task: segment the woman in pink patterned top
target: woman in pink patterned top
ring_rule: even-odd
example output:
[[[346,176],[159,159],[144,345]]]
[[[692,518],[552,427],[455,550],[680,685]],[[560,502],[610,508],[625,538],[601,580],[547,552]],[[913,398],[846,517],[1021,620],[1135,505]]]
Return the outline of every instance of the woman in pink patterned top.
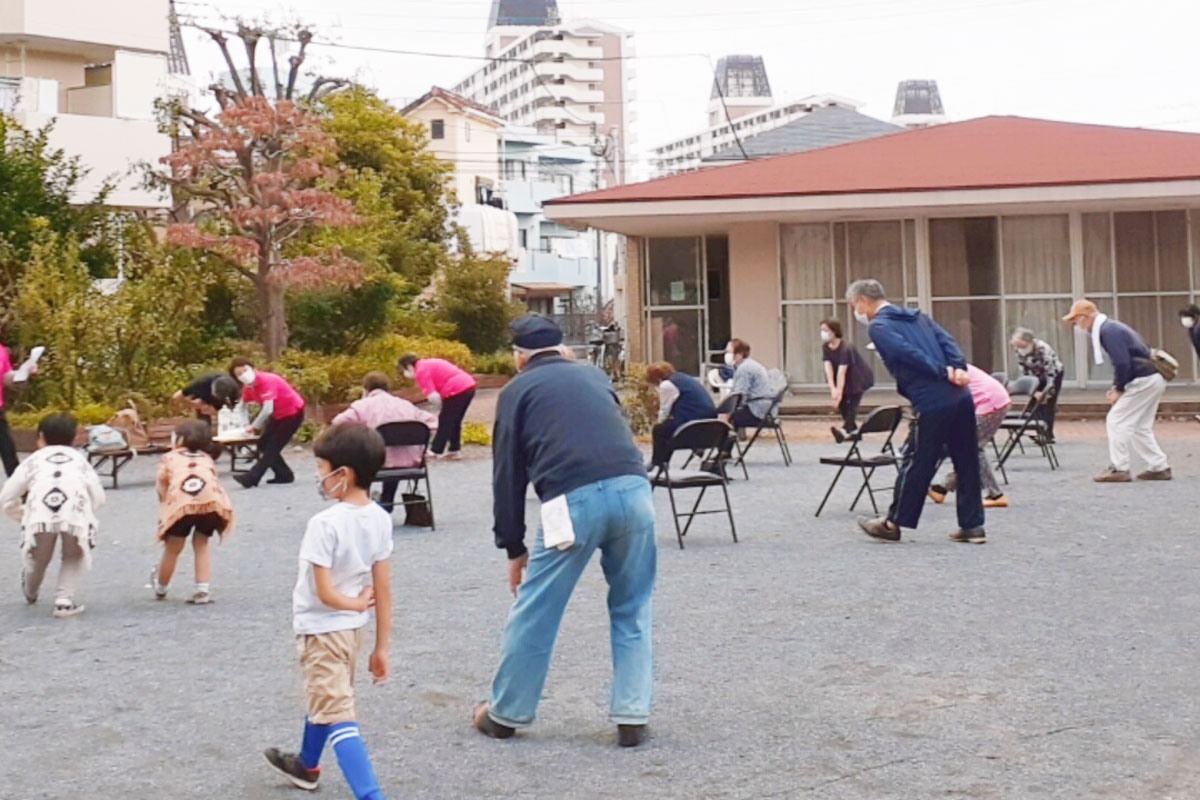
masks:
[[[449,449],[448,458],[455,459],[459,457],[463,418],[475,394],[476,381],[470,374],[445,359],[433,358],[419,358],[413,354],[406,354],[399,360],[398,369],[408,378],[415,381],[424,394],[436,405],[441,404],[438,429],[430,449],[435,456],[440,456],[448,445]]]
[[[1008,500],[996,481],[989,462],[987,446],[997,432],[1011,407],[1011,398],[1005,386],[983,370],[968,363],[967,372],[969,381],[968,387],[975,405],[977,436],[981,484],[986,493],[983,503],[984,507],[1008,507]],[[942,503],[947,493],[956,488],[956,475],[952,470],[943,481],[930,487],[929,496],[937,503]]]
[[[252,488],[258,484],[269,468],[275,474],[267,483],[285,484],[294,482],[294,474],[283,458],[282,452],[301,426],[304,418],[305,402],[302,396],[282,377],[274,373],[256,370],[252,362],[244,358],[234,358],[228,368],[231,376],[243,385],[242,400],[247,403],[257,403],[260,407],[260,413],[247,429],[249,435],[259,435],[259,459],[249,471],[234,478],[245,488]]]

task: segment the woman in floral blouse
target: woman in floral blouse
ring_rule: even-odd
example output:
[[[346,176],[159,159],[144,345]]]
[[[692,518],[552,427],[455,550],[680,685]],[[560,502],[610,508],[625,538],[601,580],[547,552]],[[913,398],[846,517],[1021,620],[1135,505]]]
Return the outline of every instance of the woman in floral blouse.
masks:
[[[1044,341],[1036,338],[1030,329],[1019,327],[1014,331],[1010,344],[1016,352],[1023,374],[1038,378],[1038,392],[1052,390],[1047,400],[1039,410],[1039,416],[1045,422],[1048,441],[1054,442],[1054,427],[1058,400],[1064,377],[1064,368],[1062,362],[1052,347]]]

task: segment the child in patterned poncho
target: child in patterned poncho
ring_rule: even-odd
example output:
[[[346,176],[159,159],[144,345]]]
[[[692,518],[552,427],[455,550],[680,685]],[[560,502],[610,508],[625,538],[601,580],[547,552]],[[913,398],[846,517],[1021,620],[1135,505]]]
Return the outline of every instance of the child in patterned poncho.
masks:
[[[22,522],[22,588],[28,604],[36,603],[39,589],[57,544],[61,538],[62,560],[53,612],[55,617],[70,617],[83,612],[84,606],[75,602],[75,594],[81,574],[90,568],[98,523],[94,511],[104,503],[105,497],[99,478],[81,451],[73,447],[77,426],[75,419],[66,413],[56,413],[41,419],[38,428],[38,450],[22,462],[0,490],[0,508]]]
[[[232,530],[234,515],[230,499],[219,481],[215,462],[208,452],[211,446],[210,425],[205,421],[193,420],[179,424],[173,435],[173,449],[163,457],[158,472],[157,489],[160,500],[160,518],[156,538],[163,543],[164,551],[159,566],[151,573],[151,585],[158,600],[164,599],[179,556],[191,534],[194,554],[195,590],[187,603],[204,606],[212,601],[210,592],[211,554],[208,542],[215,532],[223,539]]]

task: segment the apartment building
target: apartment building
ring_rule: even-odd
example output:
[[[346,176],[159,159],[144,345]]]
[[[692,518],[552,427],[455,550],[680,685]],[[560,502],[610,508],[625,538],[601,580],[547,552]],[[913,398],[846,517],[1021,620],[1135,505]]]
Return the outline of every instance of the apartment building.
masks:
[[[169,138],[158,131],[153,102],[168,90],[169,0],[0,0],[0,109],[28,129],[39,129],[53,122],[51,145],[79,158],[88,172],[79,189],[79,200],[90,199],[105,180],[116,182],[108,201],[112,206],[141,209],[167,206],[166,195],[142,188],[140,177],[129,173],[138,162],[154,162],[171,151]]]
[[[486,63],[452,88],[454,92],[495,111],[508,125],[531,128],[562,143],[602,147],[609,154],[601,185],[617,185],[625,181],[625,162],[635,149],[632,81],[636,76],[630,59],[633,54],[632,33],[591,19],[562,23],[554,0],[494,0],[485,42]]]

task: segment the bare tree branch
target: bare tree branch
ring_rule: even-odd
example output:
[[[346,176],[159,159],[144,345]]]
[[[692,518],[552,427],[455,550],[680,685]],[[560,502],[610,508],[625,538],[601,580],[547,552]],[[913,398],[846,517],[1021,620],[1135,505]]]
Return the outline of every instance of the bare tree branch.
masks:
[[[251,87],[251,91],[254,96],[265,96],[257,65],[256,56],[257,45],[262,34],[261,30],[249,27],[239,23],[238,28],[238,34],[244,45],[247,54]]]
[[[312,41],[312,33],[306,29],[303,29],[298,32],[297,36],[300,46],[298,54],[289,59],[290,67],[288,81],[285,93],[284,99],[293,100],[297,80],[300,68],[304,61],[308,44]]]
[[[244,100],[247,96],[245,88],[228,48],[228,44],[226,39],[224,33],[218,30],[206,29],[206,31],[218,46],[226,63],[229,68],[232,80],[239,96]]]

